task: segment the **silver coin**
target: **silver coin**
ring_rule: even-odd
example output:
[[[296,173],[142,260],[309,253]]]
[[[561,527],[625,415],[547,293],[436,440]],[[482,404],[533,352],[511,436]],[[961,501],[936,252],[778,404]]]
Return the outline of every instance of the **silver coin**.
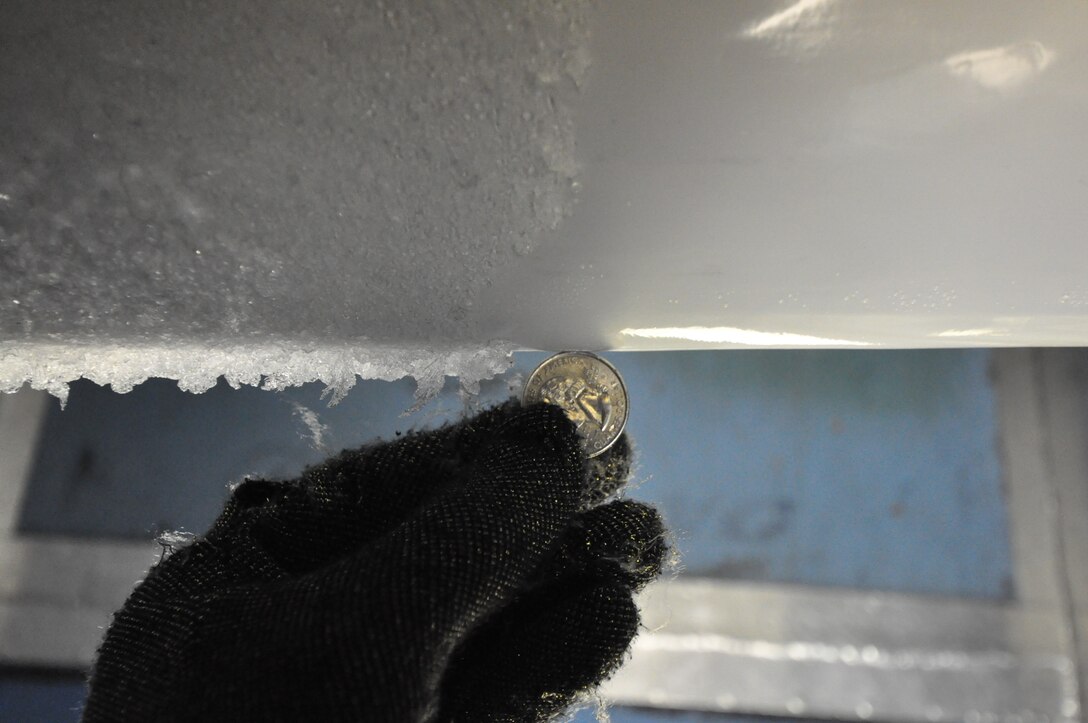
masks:
[[[624,430],[628,415],[628,398],[624,383],[618,372],[611,364],[590,352],[564,352],[551,357],[538,366],[527,381],[523,396],[523,404],[545,402],[559,406],[576,425],[589,457],[597,456],[609,448]]]

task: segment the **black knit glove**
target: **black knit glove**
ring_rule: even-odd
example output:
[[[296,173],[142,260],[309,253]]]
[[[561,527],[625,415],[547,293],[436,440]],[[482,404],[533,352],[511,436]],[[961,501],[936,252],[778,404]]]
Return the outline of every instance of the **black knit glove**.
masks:
[[[587,463],[573,426],[557,408],[545,405],[523,408],[512,402],[459,424],[340,454],[289,482],[248,480],[236,489],[210,532],[155,566],[116,615],[97,656],[84,721],[532,721],[547,720],[615,670],[637,630],[639,617],[631,593],[659,574],[665,547],[661,520],[651,507],[629,501],[600,502],[624,482],[629,468],[625,438],[604,456]]]

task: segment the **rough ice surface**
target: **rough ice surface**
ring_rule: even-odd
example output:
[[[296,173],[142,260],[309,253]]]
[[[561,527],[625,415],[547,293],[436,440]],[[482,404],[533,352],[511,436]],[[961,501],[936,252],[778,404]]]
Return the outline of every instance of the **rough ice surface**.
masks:
[[[25,382],[63,396],[66,382],[83,375],[124,391],[148,376],[167,376],[194,391],[209,388],[217,376],[272,388],[319,379],[341,394],[358,375],[379,378],[417,377],[423,398],[441,386],[441,374],[458,375],[469,385],[506,367],[507,346],[480,333],[470,311],[499,268],[526,254],[573,210],[577,171],[569,96],[577,93],[588,64],[584,0],[505,3],[477,0],[444,3],[191,0],[168,3],[17,0],[5,4],[0,42],[0,390],[11,391]]]
[[[69,381],[85,378],[124,394],[149,377],[176,379],[181,390],[199,393],[212,388],[221,375],[235,388],[245,383],[274,391],[319,380],[327,385],[326,395],[334,405],[354,386],[358,377],[392,381],[409,375],[416,380],[415,410],[440,392],[447,376],[458,377],[463,391],[471,396],[479,391],[479,382],[507,371],[512,361],[513,346],[498,342],[480,346],[429,345],[412,347],[378,344],[367,341],[310,344],[282,339],[243,343],[224,341],[217,344],[178,341],[130,343],[72,341],[58,342],[0,341],[0,393],[16,392],[27,380],[35,388],[47,391],[66,402]]]

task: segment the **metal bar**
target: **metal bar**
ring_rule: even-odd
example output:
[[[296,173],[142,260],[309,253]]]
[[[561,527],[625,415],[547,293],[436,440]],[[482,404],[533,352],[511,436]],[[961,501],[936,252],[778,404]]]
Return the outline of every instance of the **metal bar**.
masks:
[[[1072,663],[1061,650],[1063,641],[1051,611],[1022,609],[1018,606],[916,596],[680,580],[652,588],[639,600],[649,632],[637,639],[631,659],[602,692],[615,703],[653,707],[863,720],[934,721],[1073,721],[1068,703],[1076,688]]]
[[[58,668],[86,669],[92,661],[103,631],[111,617],[162,551],[153,543],[123,543],[66,539],[7,538],[0,543],[0,642],[0,664],[41,665]]]
[[[1059,570],[1055,552],[1057,548],[1056,510],[1048,479],[1050,474],[1046,454],[1046,439],[1037,373],[1032,351],[1024,350],[994,351],[993,365],[1005,475],[1010,541],[1014,567],[1015,595],[1021,604],[1042,606],[1058,609],[1061,603]]]
[[[0,537],[14,533],[37,447],[37,442],[47,406],[48,396],[43,392],[25,389],[15,394],[0,394]]]
[[[1061,574],[1059,582],[1079,671],[1081,709],[1085,710],[1088,687],[1088,433],[1088,353],[1084,350],[1040,350],[1033,355],[1038,371],[1050,484],[1054,499],[1056,542]]]

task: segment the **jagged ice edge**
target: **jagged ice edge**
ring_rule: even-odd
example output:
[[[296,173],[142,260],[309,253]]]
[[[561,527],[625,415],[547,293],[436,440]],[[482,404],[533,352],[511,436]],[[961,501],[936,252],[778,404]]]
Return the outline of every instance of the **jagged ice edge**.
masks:
[[[330,407],[343,399],[359,378],[391,381],[411,376],[416,383],[414,410],[439,394],[447,376],[459,378],[462,390],[469,395],[478,394],[480,382],[501,374],[511,366],[514,343],[496,340],[485,345],[423,345],[380,343],[367,340],[339,343],[308,343],[290,340],[253,342],[173,342],[0,341],[0,393],[14,393],[26,384],[56,396],[63,406],[67,402],[70,382],[84,378],[124,394],[151,377],[174,379],[181,390],[197,393],[208,391],[222,375],[233,388],[249,385],[272,391],[313,382],[326,384],[322,397],[330,397]]]

